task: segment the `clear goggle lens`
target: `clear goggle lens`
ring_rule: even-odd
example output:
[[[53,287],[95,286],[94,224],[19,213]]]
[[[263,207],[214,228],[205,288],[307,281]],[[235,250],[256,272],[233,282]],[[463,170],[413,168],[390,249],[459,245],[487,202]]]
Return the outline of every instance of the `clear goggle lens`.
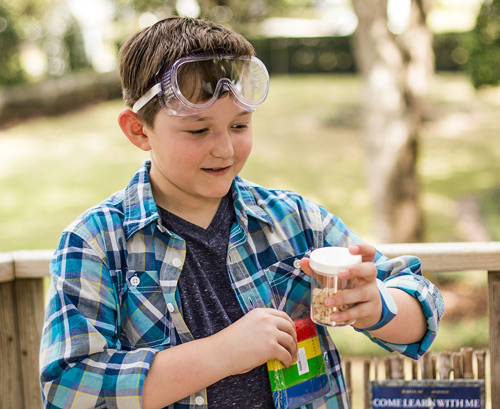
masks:
[[[245,110],[252,111],[267,98],[269,87],[269,76],[265,65],[255,57],[224,55],[211,55],[209,56],[192,56],[179,59],[163,75],[162,80],[136,102],[133,108],[136,113],[140,109],[156,95],[158,95],[162,108],[170,115],[180,116],[195,115],[208,108],[224,93],[230,92],[236,104]]]

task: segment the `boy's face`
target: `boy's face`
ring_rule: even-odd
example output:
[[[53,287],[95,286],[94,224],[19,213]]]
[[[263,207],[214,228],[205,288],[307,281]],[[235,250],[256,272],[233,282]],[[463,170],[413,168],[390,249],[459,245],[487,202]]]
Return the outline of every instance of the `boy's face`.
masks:
[[[242,169],[250,153],[252,145],[252,130],[251,125],[252,113],[238,107],[228,94],[217,100],[209,109],[198,115],[185,117],[170,116],[161,111],[157,114],[153,128],[146,128],[152,164],[150,175],[156,202],[167,210],[174,211],[180,207],[184,209],[194,206],[198,208],[205,204],[216,205],[228,191],[234,178]]]

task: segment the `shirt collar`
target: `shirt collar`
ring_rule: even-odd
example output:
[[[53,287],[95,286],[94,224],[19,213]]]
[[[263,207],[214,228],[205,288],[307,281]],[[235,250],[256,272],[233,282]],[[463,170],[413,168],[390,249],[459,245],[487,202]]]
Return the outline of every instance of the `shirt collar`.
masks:
[[[124,230],[127,240],[137,231],[143,228],[159,218],[159,214],[152,192],[149,176],[149,172],[151,165],[150,161],[145,161],[133,177],[129,184],[126,188],[124,194]]]
[[[274,225],[273,220],[263,207],[259,202],[259,197],[254,187],[257,187],[253,183],[246,181],[237,176],[234,180],[232,186],[235,209],[237,218],[245,224],[248,222],[248,217],[251,217],[270,225],[272,229]]]

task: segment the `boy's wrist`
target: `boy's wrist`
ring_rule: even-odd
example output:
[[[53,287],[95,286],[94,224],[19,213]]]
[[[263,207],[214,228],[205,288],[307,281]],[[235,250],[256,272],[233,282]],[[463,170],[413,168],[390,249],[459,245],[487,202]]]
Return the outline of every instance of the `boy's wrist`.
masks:
[[[360,329],[353,327],[356,331],[360,332],[365,331],[373,331],[382,328],[395,318],[398,312],[398,309],[395,300],[386,286],[381,280],[377,279],[377,285],[378,287],[382,305],[381,317],[379,321],[375,324],[369,327]]]

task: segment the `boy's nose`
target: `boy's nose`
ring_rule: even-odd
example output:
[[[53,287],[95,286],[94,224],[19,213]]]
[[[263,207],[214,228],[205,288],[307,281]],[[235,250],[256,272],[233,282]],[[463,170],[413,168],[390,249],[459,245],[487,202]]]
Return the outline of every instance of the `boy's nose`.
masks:
[[[212,155],[215,157],[224,158],[224,159],[232,157],[234,153],[233,141],[231,135],[227,130],[224,130],[219,132],[215,141],[212,151]]]

